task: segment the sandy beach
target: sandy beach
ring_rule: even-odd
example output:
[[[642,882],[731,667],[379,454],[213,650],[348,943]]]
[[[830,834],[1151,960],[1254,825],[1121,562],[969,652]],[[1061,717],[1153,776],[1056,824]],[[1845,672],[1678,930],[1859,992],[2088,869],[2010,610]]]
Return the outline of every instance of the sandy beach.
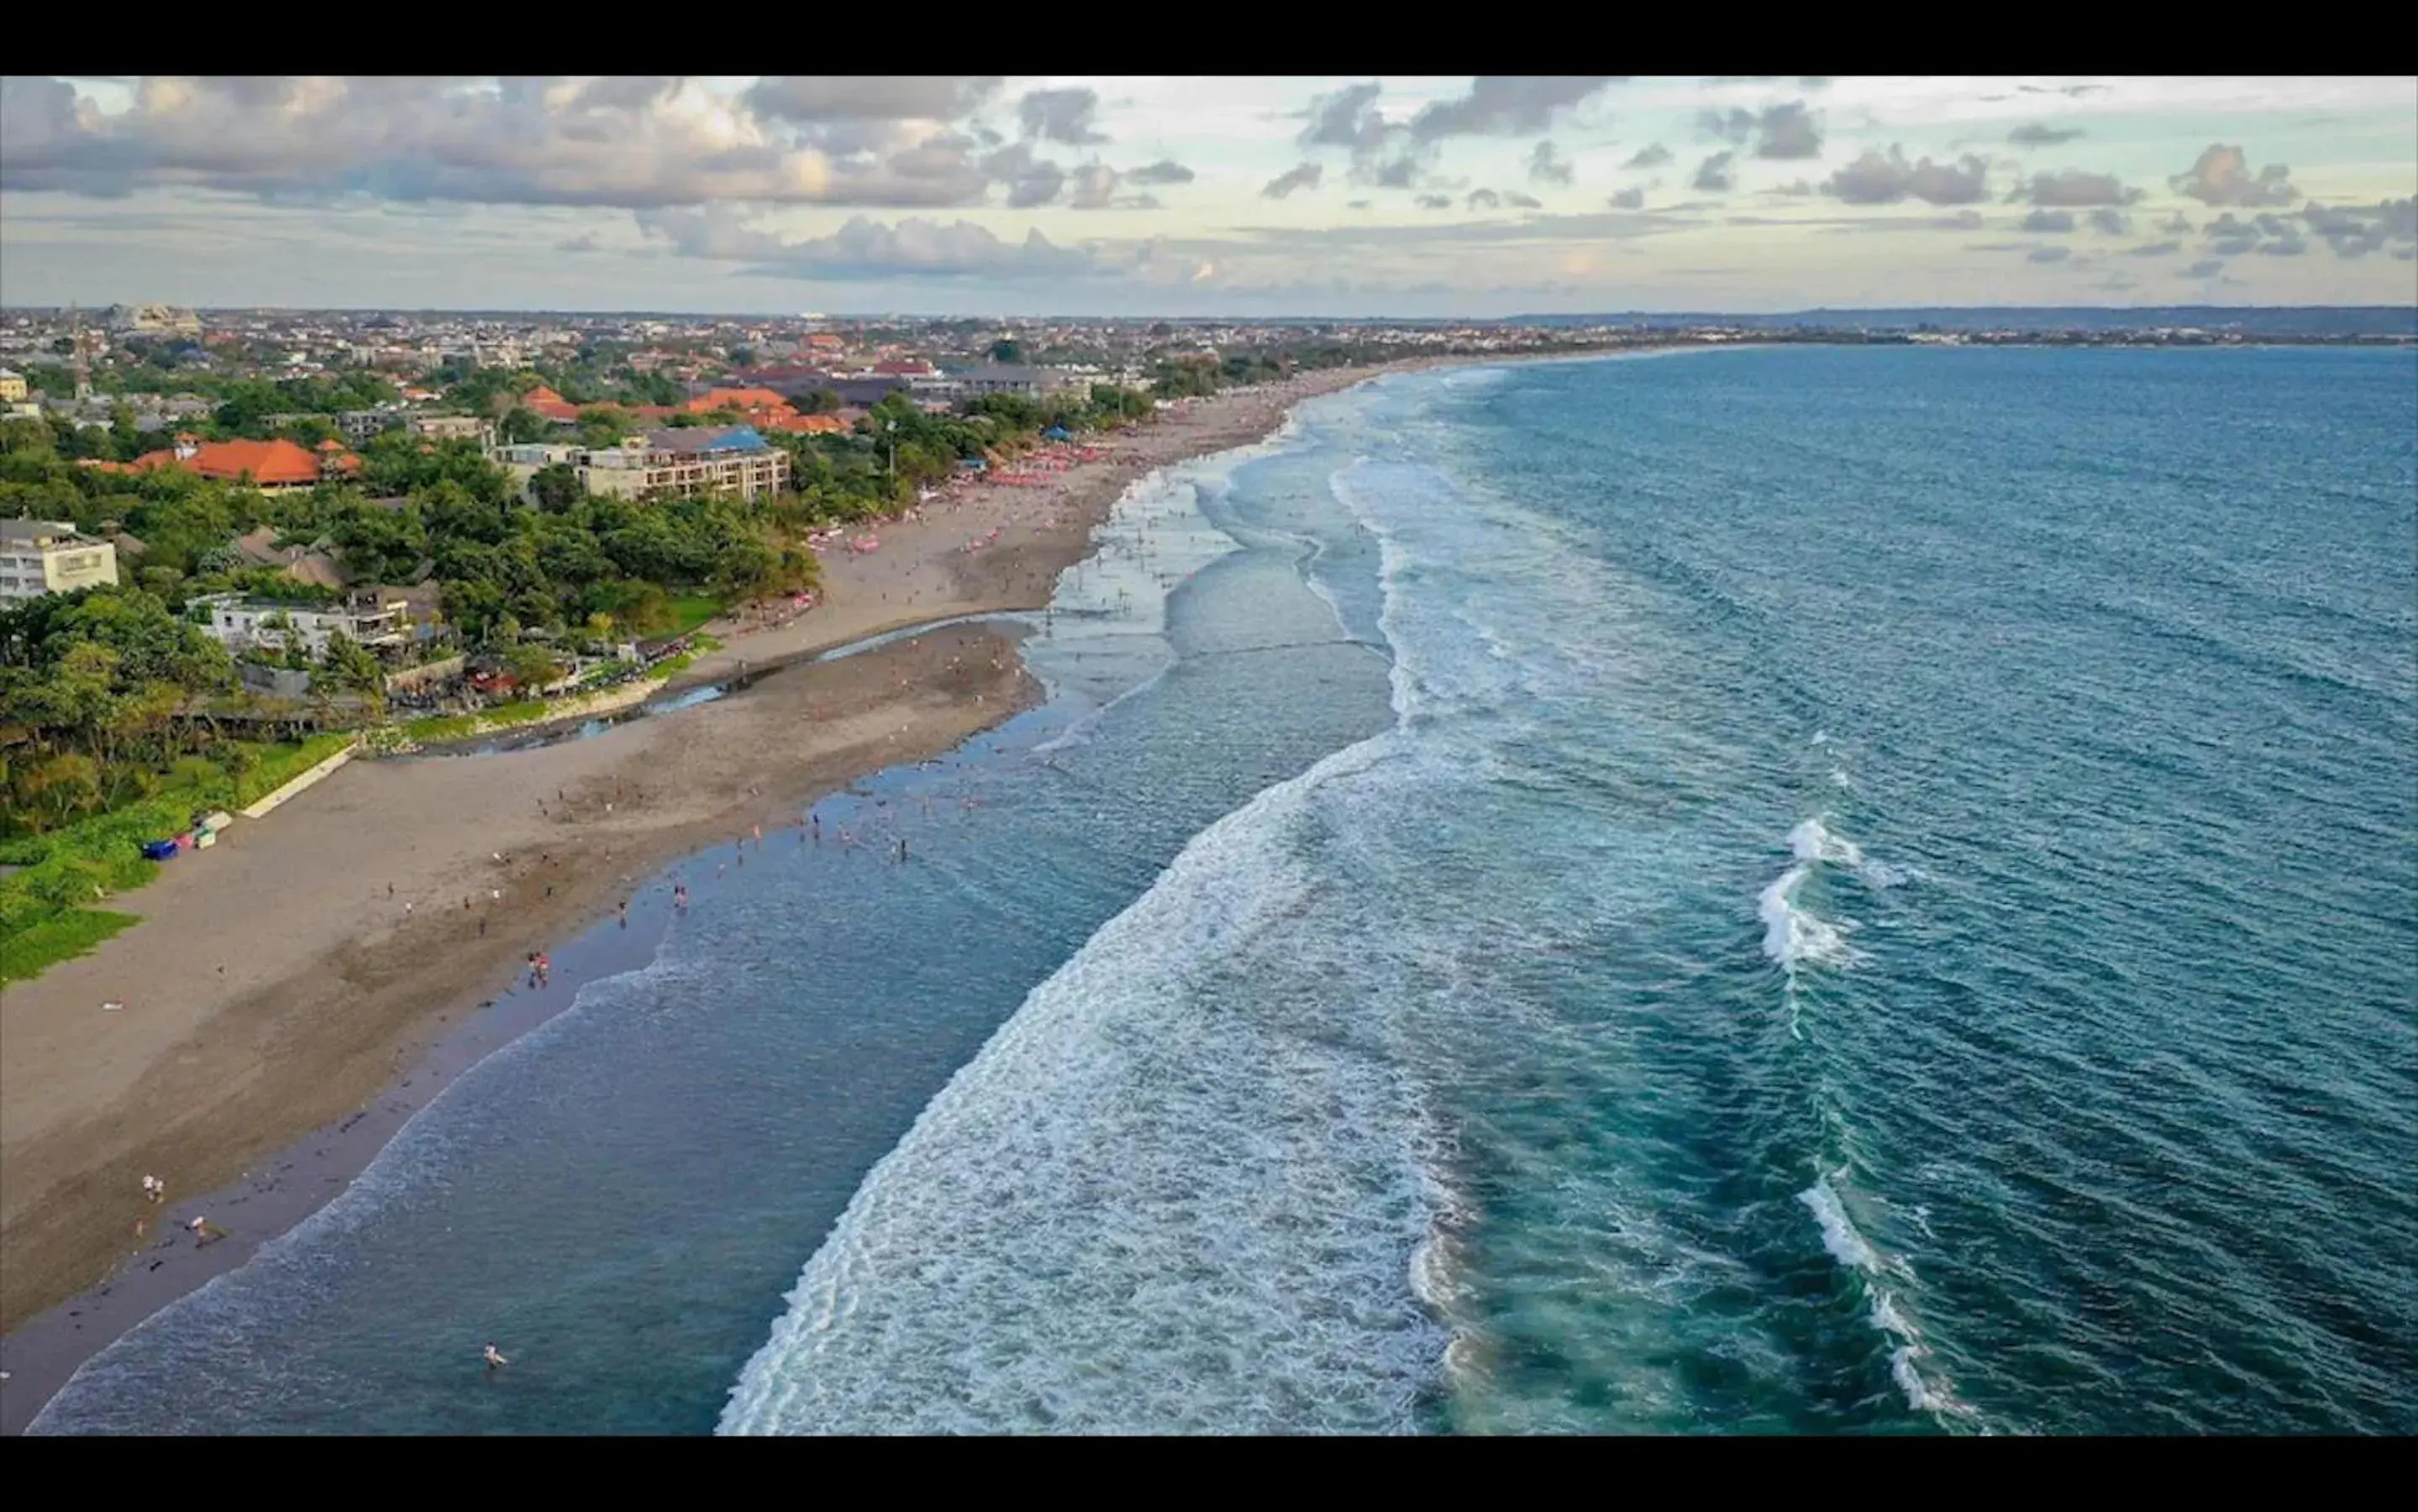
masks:
[[[1039,693],[1002,629],[956,625],[764,679],[712,703],[623,725],[592,739],[482,756],[356,761],[260,820],[239,822],[212,852],[182,861],[124,904],[143,920],[98,951],[8,989],[0,1005],[0,1332],[8,1333],[141,1262],[198,1194],[217,1194],[299,1138],[374,1107],[458,1022],[519,979],[530,951],[557,949],[679,858],[796,817],[800,803],[894,763],[937,756],[1030,703]],[[788,620],[743,619],[713,627],[727,643],[683,674],[681,685],[722,680],[886,631],[957,616],[1043,607],[1061,571],[1087,555],[1090,533],[1128,483],[1159,466],[1263,438],[1298,401],[1372,375],[1345,369],[1186,405],[1038,486],[963,485],[903,520],[869,528],[878,549],[827,551],[822,602]],[[281,1230],[341,1189],[332,1185],[278,1211]],[[170,1202],[155,1208],[141,1190],[146,1173],[167,1182]],[[26,1380],[9,1396],[12,1426],[30,1414]],[[113,1331],[76,1335],[80,1357],[107,1344]],[[187,1291],[216,1268],[191,1264]],[[145,1306],[169,1300],[155,1282]],[[244,1251],[273,1233],[243,1234]]]

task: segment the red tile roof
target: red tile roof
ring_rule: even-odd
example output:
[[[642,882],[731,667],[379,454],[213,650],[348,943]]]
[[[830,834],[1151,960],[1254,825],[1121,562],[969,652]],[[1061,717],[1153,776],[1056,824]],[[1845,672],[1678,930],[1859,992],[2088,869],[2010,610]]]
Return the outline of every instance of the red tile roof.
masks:
[[[546,420],[566,422],[576,421],[579,407],[571,404],[549,387],[542,384],[521,397],[521,405]]]
[[[283,439],[264,441],[247,440],[199,444],[192,458],[180,458],[174,449],[150,451],[128,466],[130,470],[145,471],[163,466],[183,467],[207,479],[232,482],[248,475],[254,483],[273,485],[306,484],[317,481],[322,474],[321,462],[298,445]]]
[[[704,413],[726,407],[746,410],[769,410],[776,413],[788,411],[791,407],[786,396],[766,388],[716,389],[702,396],[690,400],[683,407],[693,413]]]
[[[771,417],[758,422],[759,428],[803,434],[846,434],[853,430],[852,422],[834,414],[798,415],[793,413]]]

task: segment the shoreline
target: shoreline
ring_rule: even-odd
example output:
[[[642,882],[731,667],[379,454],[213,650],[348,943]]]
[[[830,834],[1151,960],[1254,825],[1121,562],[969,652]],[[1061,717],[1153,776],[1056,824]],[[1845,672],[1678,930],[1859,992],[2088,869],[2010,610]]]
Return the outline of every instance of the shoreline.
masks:
[[[195,969],[191,945],[230,953],[199,879],[234,856],[300,862],[309,823],[331,827],[369,807],[379,833],[449,801],[496,811],[453,823],[450,849],[416,868],[443,893],[366,937],[355,914],[333,941],[274,939],[218,999],[100,1070],[99,1107],[60,1108],[61,1097],[0,1099],[8,1155],[0,1165],[0,1434],[18,1434],[83,1364],[153,1314],[293,1229],[346,1188],[411,1117],[468,1068],[558,1015],[587,983],[645,964],[661,935],[665,875],[711,848],[890,766],[940,755],[1035,705],[1043,691],[1015,652],[1021,628],[931,622],[1046,611],[1061,572],[1091,555],[1094,532],[1133,483],[1169,466],[1265,440],[1300,402],[1398,372],[1472,362],[1439,359],[1324,372],[1192,403],[1035,489],[980,484],[880,529],[880,552],[834,559],[818,609],[773,626],[715,621],[724,643],[635,706],[745,677],[723,697],[576,740],[434,761],[360,761],[143,894],[163,904],[102,949],[10,991],[6,1023],[30,1053],[0,1062],[13,1094],[125,1026],[129,1014],[99,1021],[90,1005],[104,980],[154,982],[141,958]],[[492,881],[546,893],[490,936],[474,890]],[[525,954],[563,940],[563,972],[543,992],[513,989]],[[726,787],[722,803],[666,802],[661,782],[696,786]],[[172,1201],[154,1208],[140,1197],[139,1175],[173,1168]],[[199,1214],[228,1237],[196,1247],[176,1226]],[[277,914],[282,897],[236,906],[244,924]],[[510,808],[504,789],[535,799],[543,822]],[[824,653],[886,635],[897,640],[824,661]],[[378,867],[339,848],[337,874]],[[630,930],[613,927],[616,894],[629,897]],[[121,1127],[137,1120],[168,1125],[145,1139]],[[302,892],[306,879],[278,876],[278,893]],[[410,768],[456,773],[412,781]],[[478,853],[495,839],[503,865]]]

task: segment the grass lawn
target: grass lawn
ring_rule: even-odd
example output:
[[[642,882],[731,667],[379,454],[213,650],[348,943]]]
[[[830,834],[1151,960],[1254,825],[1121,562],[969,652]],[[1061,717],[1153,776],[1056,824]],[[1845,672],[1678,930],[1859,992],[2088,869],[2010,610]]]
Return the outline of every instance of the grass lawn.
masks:
[[[312,737],[298,744],[282,744],[256,748],[259,754],[256,764],[237,786],[234,807],[247,806],[356,741],[352,732],[333,732]]]
[[[106,939],[139,921],[135,915],[82,908],[54,915],[32,927],[0,938],[0,984],[31,980],[51,965],[89,953]]]
[[[405,724],[405,734],[413,741],[424,744],[462,739],[488,730],[535,722],[546,716],[549,706],[545,700],[523,700],[495,706],[473,714],[426,717]]]
[[[722,600],[712,596],[693,595],[677,597],[671,601],[676,620],[666,634],[676,635],[690,633],[722,612],[725,606]]]

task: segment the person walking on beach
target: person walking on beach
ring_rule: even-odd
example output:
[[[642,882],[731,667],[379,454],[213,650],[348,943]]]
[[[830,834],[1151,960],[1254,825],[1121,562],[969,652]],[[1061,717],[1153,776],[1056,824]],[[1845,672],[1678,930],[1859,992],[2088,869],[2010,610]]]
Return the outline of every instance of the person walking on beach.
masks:
[[[626,897],[620,903],[619,908],[620,921],[620,927],[623,929],[627,928],[629,901]]]
[[[674,892],[674,900],[676,909],[684,912],[688,907],[689,895],[684,882],[675,883]]]
[[[482,1359],[487,1370],[491,1373],[510,1364],[509,1359],[501,1354],[495,1344],[491,1341],[484,1345],[482,1352]]]

